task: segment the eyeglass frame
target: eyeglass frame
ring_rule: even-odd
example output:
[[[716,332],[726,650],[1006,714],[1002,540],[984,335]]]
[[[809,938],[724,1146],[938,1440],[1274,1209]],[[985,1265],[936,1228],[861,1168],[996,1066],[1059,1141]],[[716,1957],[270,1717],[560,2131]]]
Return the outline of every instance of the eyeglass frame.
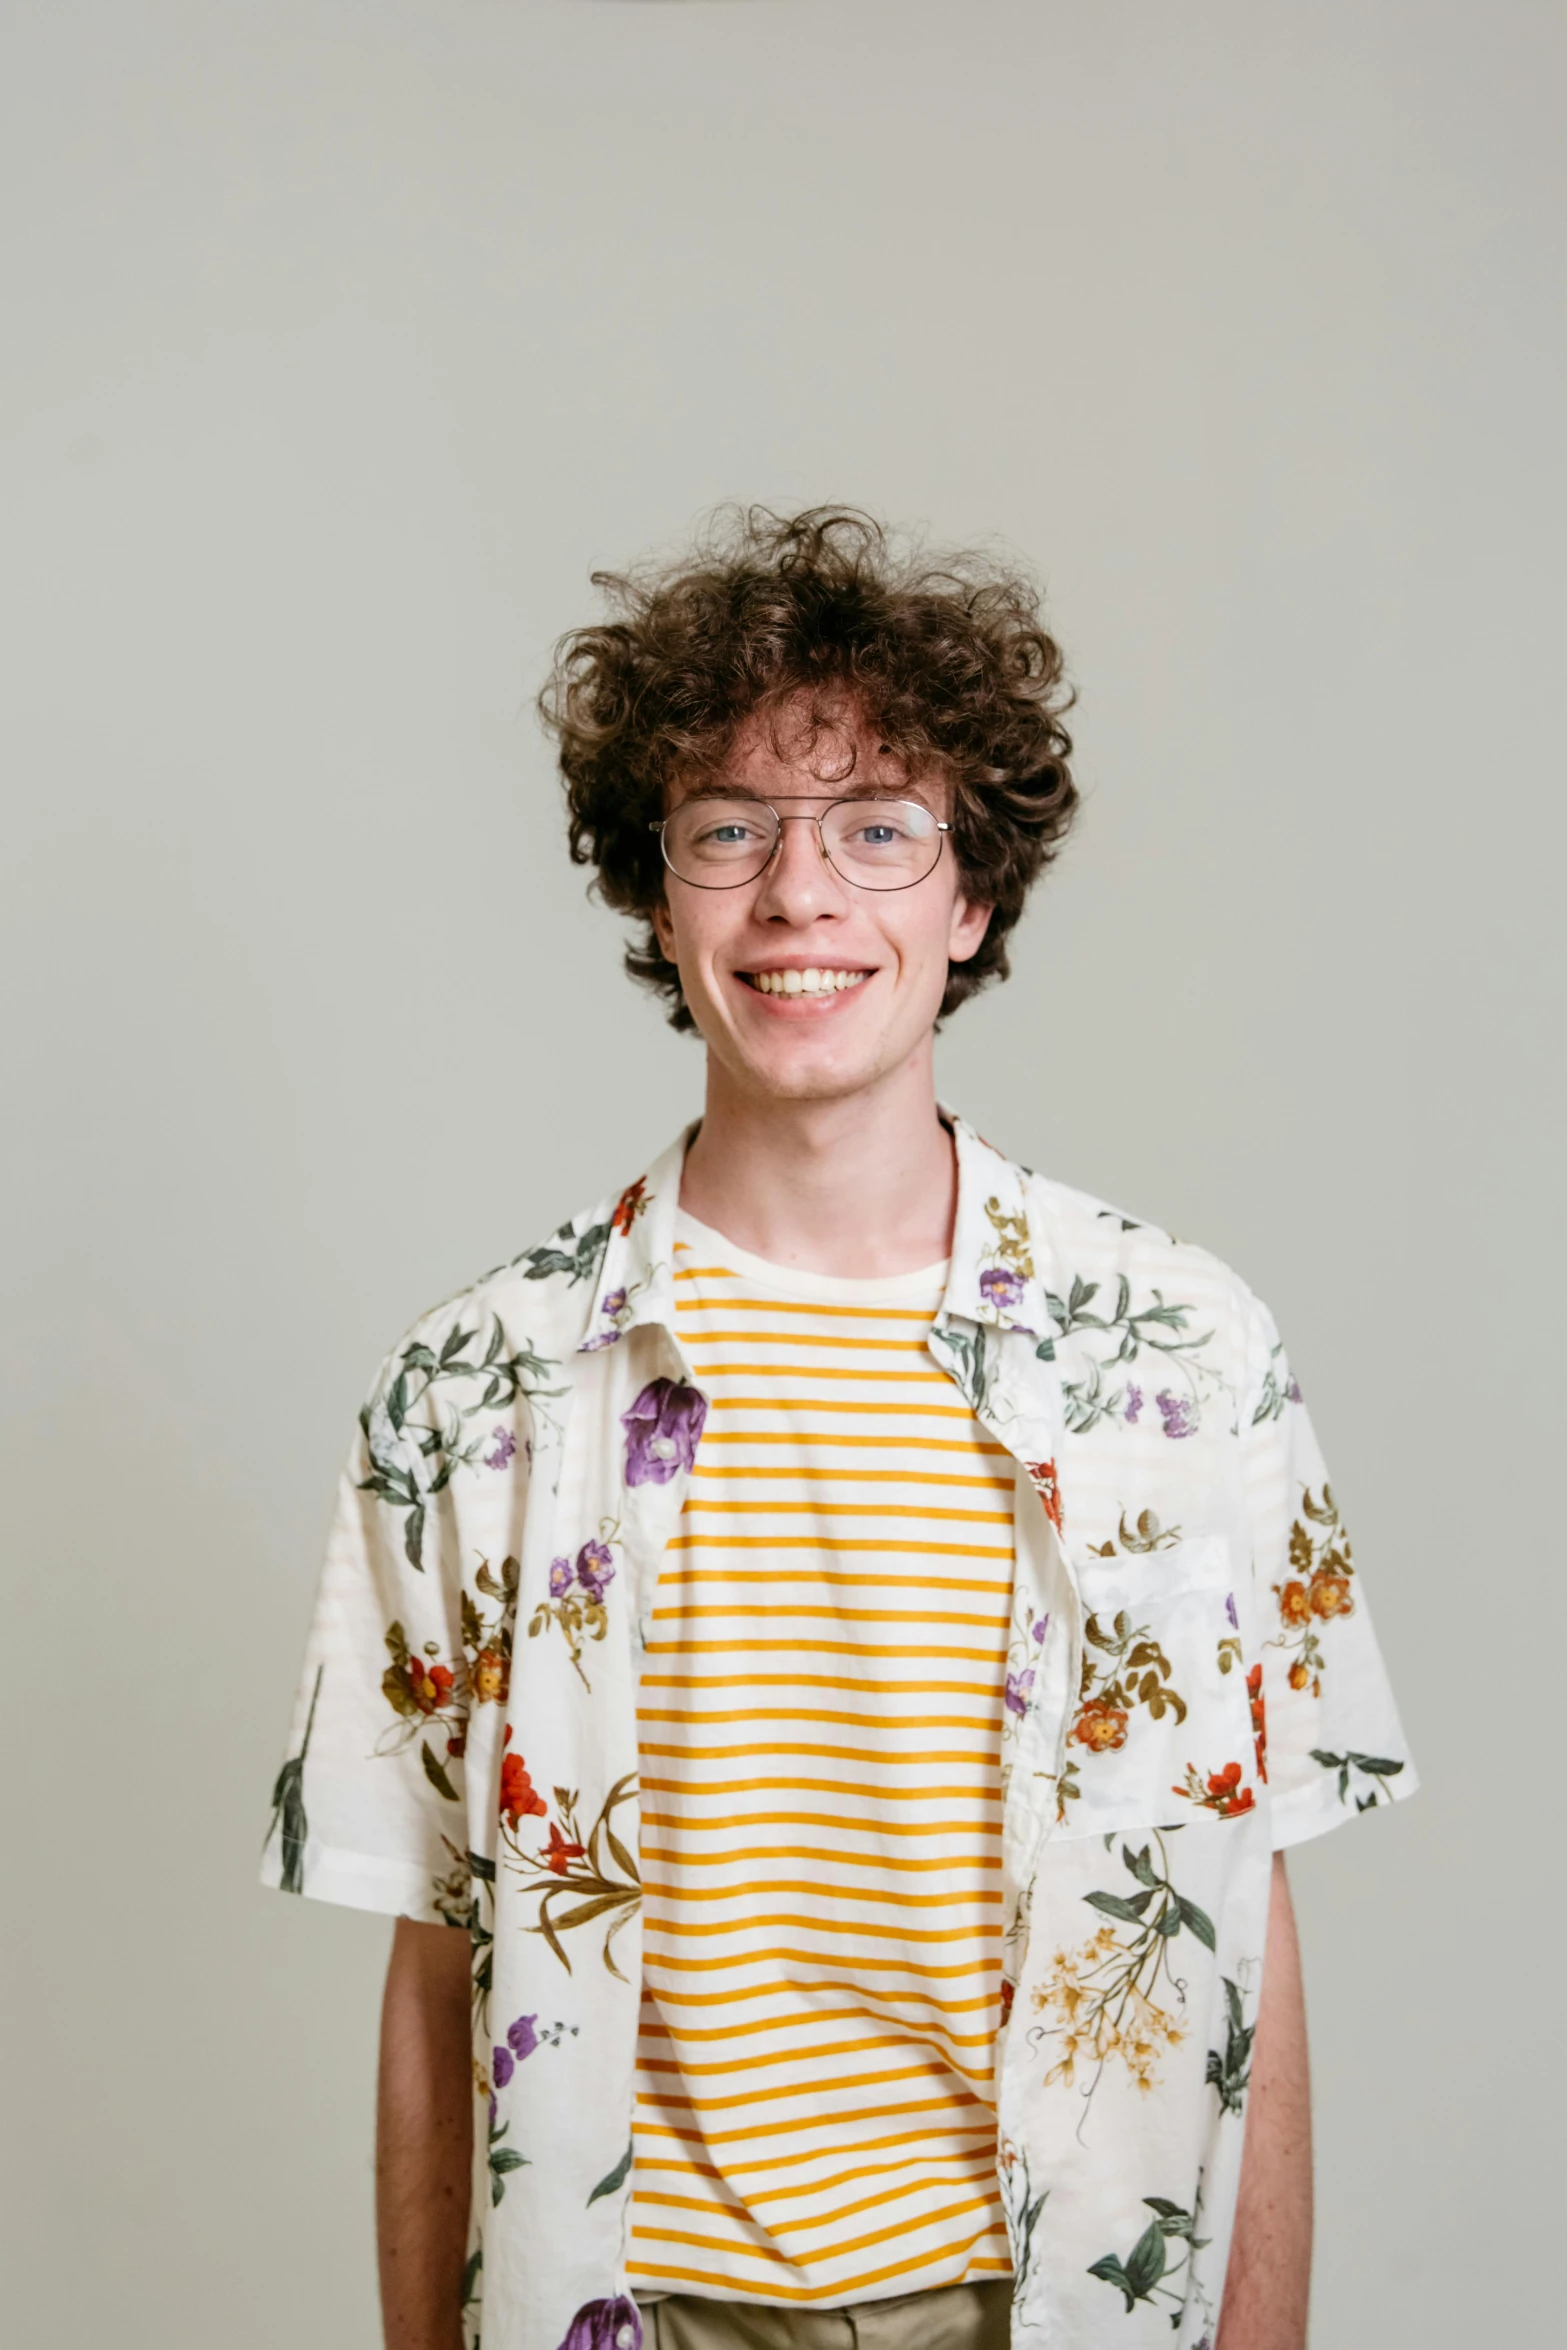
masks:
[[[649,829],[660,836],[661,858],[666,869],[687,886],[710,891],[725,891],[748,886],[763,879],[779,852],[786,822],[811,822],[817,827],[820,857],[846,886],[868,889],[873,894],[895,894],[922,884],[939,866],[943,837],[952,831],[951,823],[936,818],[923,802],[898,795],[860,793],[828,799],[826,807],[817,815],[782,816],[773,802],[737,789],[692,793],[680,806],[699,798],[746,800],[774,816],[777,834],[762,866],[739,882],[727,883],[701,883],[690,880],[670,860],[664,836],[667,817],[649,821]],[[929,868],[912,882],[883,885],[857,881],[838,867],[829,853],[821,828],[825,818],[842,805],[917,806],[933,819],[937,835],[937,853]],[[775,795],[780,800],[819,798],[823,794]]]

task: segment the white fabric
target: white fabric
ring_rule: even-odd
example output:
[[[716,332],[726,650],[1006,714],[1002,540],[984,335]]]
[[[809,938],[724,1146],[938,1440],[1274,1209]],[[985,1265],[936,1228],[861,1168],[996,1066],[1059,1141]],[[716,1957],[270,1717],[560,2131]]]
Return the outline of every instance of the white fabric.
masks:
[[[1005,1161],[958,1121],[959,1203],[952,1261],[929,1352],[1018,1465],[1003,1845],[1011,2019],[997,2044],[1002,2175],[1015,2273],[1013,2340],[1020,2350],[1094,2350],[1099,2343],[1212,2345],[1233,2215],[1268,1898],[1270,1852],[1413,1789],[1415,1779],[1311,1428],[1266,1310],[1210,1255]],[[496,2350],[634,2350],[641,2329],[623,2269],[639,1971],[636,1692],[653,1596],[706,1409],[675,1339],[671,1260],[683,1140],[640,1183],[419,1321],[377,1378],[344,1479],[266,1856],[267,1878],[322,1897],[465,1926],[474,1937],[479,2080],[467,2338]],[[1272,1778],[1261,1778],[1254,1741],[1265,1696]]]

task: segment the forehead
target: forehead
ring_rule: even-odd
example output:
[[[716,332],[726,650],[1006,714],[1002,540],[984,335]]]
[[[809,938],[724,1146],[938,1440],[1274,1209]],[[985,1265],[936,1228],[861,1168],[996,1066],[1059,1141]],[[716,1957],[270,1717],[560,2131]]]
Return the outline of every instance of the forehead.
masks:
[[[934,803],[945,795],[943,780],[933,772],[914,773],[907,759],[890,745],[872,721],[845,705],[813,703],[803,696],[777,710],[753,713],[739,723],[726,753],[716,767],[673,780],[670,803],[730,788],[762,796],[820,799],[867,794],[901,794]]]

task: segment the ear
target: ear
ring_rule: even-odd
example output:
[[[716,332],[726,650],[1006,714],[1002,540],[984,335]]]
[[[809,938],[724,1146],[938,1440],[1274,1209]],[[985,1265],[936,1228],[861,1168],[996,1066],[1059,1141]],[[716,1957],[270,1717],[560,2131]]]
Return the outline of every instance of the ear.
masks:
[[[676,961],[674,930],[666,900],[661,896],[650,912],[650,918],[659,947],[666,960],[672,963]]]
[[[989,925],[992,909],[989,905],[960,897],[954,902],[949,930],[948,960],[961,963],[970,960],[979,950]]]

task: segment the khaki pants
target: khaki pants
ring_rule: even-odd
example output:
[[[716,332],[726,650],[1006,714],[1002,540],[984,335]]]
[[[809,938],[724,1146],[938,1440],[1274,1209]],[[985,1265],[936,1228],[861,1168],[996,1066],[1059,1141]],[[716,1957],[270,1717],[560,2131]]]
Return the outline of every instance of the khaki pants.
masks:
[[[1009,2350],[1012,2287],[1009,2278],[975,2285],[963,2284],[838,2308],[798,2310],[751,2302],[676,2295],[642,2306],[643,2350]]]

